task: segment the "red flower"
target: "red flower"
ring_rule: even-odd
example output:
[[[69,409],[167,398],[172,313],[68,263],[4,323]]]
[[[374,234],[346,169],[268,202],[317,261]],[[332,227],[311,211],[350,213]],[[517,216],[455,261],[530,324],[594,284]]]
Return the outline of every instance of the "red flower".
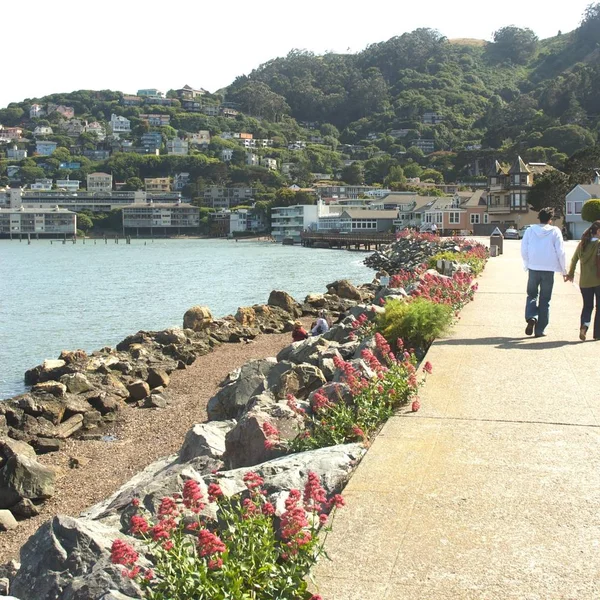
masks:
[[[215,483],[211,483],[208,488],[208,496],[209,502],[216,502],[218,498],[223,497],[223,492],[219,485]]]
[[[265,502],[262,507],[262,513],[267,516],[271,516],[275,514],[275,508],[273,504],[269,502]]]
[[[146,569],[145,573],[144,574],[144,579],[147,581],[149,581],[153,579],[155,575],[154,576],[154,571],[151,569]]]
[[[279,432],[277,428],[267,421],[262,426],[263,431],[267,437],[275,437],[279,436]]]
[[[352,428],[352,432],[356,437],[363,438],[363,439],[366,437],[362,429],[356,425],[355,424]]]
[[[420,403],[418,399],[416,399],[412,402],[411,407],[412,412],[417,412],[420,408]]]
[[[131,502],[132,506],[137,507],[139,506],[140,502],[138,498],[133,498]]]
[[[160,518],[164,517],[178,514],[177,505],[174,499],[169,497],[164,497],[161,501],[158,511],[158,514]]]
[[[249,472],[244,475],[243,480],[249,490],[253,490],[261,487],[264,483],[264,479],[257,474],[253,472]]]
[[[308,600],[323,600],[322,596],[317,594],[318,595],[312,595],[310,599]]]
[[[321,506],[327,502],[326,494],[325,491],[321,485],[319,476],[314,472],[309,472],[307,482],[305,485],[303,500],[308,510],[315,511],[320,510]]]
[[[113,541],[111,548],[111,563],[127,566],[133,565],[138,559],[138,554],[131,545],[124,541],[118,538]]]
[[[335,506],[337,508],[343,507],[345,504],[344,498],[339,494],[336,494],[330,499],[328,503],[330,507],[331,508]]]
[[[220,558],[216,558],[218,559],[212,559],[208,561],[208,568],[211,570],[216,570],[222,568],[223,564],[223,560]]]
[[[430,362],[428,361],[427,361],[424,366],[423,369],[426,373],[431,374],[432,372],[432,366]]]
[[[170,551],[174,546],[173,542],[170,540],[166,540],[162,545],[163,549],[166,551]]]
[[[226,548],[223,542],[218,536],[206,529],[203,529],[198,532],[198,546],[201,557],[211,556],[215,554],[225,552]]]
[[[190,479],[185,482],[183,489],[183,502],[186,507],[196,513],[200,512],[206,505],[202,502],[203,495],[197,481]]]
[[[130,532],[134,535],[140,533],[146,533],[149,529],[150,526],[144,517],[137,515],[131,516],[130,525]]]

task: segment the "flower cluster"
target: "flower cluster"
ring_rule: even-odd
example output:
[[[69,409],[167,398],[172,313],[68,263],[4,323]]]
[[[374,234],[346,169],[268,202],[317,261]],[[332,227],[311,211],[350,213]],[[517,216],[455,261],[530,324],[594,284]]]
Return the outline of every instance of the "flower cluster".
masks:
[[[343,498],[338,495],[328,498],[317,474],[310,471],[303,491],[291,489],[285,502],[285,509],[277,520],[275,506],[266,499],[263,476],[249,471],[243,478],[248,494],[241,502],[225,496],[219,484],[213,482],[208,485],[208,503],[213,504],[218,516],[213,520],[199,514],[197,509],[204,506],[204,498],[198,482],[186,480],[181,493],[163,499],[158,507],[156,524],[151,525],[138,501],[131,503],[136,512],[131,518],[130,533],[140,538],[148,547],[146,554],[153,564],[153,569],[144,569],[138,564],[139,554],[131,545],[120,539],[114,539],[111,551],[112,563],[124,566],[123,576],[134,579],[148,592],[145,597],[157,599],[187,600],[192,597],[201,600],[235,597],[253,597],[256,590],[271,590],[273,597],[303,600],[310,597],[316,600],[321,596],[308,594],[306,576],[311,566],[324,551],[316,532],[327,523],[331,511],[343,505]]]

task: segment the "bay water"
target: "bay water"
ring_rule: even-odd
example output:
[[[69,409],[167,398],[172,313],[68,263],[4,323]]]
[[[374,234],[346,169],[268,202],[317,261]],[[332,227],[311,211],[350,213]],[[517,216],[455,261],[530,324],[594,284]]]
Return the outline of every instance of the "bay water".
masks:
[[[308,293],[325,293],[327,284],[344,277],[356,284],[372,281],[374,272],[362,264],[366,253],[287,246],[270,242],[196,239],[146,240],[132,239],[131,244],[88,240],[78,243],[43,240],[0,240],[0,400],[24,391],[23,376],[25,371],[49,358],[57,358],[62,350],[83,349],[89,351],[115,345],[128,335],[141,330],[159,330],[171,327],[181,327],[185,311],[195,305],[207,305],[216,318],[235,313],[238,307],[266,303],[271,289],[285,290],[301,302]]]

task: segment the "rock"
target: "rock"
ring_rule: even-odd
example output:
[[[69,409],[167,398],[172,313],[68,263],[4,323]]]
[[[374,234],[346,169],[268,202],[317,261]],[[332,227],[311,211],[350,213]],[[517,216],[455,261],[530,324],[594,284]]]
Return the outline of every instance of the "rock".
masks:
[[[43,599],[60,598],[64,600],[97,600],[113,589],[134,597],[139,597],[139,590],[132,580],[121,576],[122,568],[110,564],[110,550],[112,542],[119,532],[100,523],[81,519],[60,515],[43,524],[28,540],[21,549],[21,567],[11,585],[11,593],[26,599]]]
[[[90,410],[83,415],[83,420],[82,424],[83,428],[87,430],[96,428],[101,425],[102,421],[102,416],[100,412],[96,410]]]
[[[184,442],[179,452],[179,462],[186,462],[196,457],[205,456],[220,460],[226,449],[225,440],[227,434],[236,424],[236,420],[225,420],[223,421],[215,421],[194,425],[192,429],[187,432]]]
[[[9,508],[24,498],[46,500],[54,495],[55,475],[54,471],[42,465],[33,459],[23,455],[14,455],[7,460],[6,464],[0,473],[0,508]]]
[[[122,397],[111,395],[105,392],[101,392],[98,394],[87,398],[89,403],[89,404],[103,415],[114,412],[120,409],[122,402]]]
[[[353,324],[354,319],[350,320],[343,319],[344,321],[331,327],[329,331],[322,335],[325,340],[332,341],[342,344],[352,341],[356,334],[355,328]]]
[[[60,439],[65,439],[69,437],[83,426],[84,416],[80,414],[75,414],[64,422],[59,425],[56,429],[56,437]]]
[[[38,419],[43,418],[54,425],[58,425],[62,420],[65,414],[66,406],[64,401],[53,399],[50,400],[46,399],[41,399],[38,404],[41,415]]]
[[[62,446],[62,442],[60,440],[51,438],[37,437],[32,443],[35,449],[37,454],[45,454],[51,452],[55,452],[60,450]]]
[[[159,387],[167,387],[170,382],[170,378],[168,374],[164,371],[160,369],[150,368],[148,374],[147,383],[151,389]]]
[[[166,398],[160,394],[152,394],[146,398],[143,402],[142,407],[145,408],[157,408],[161,409],[166,407],[168,403]]]
[[[209,308],[205,306],[194,306],[185,312],[183,319],[183,329],[191,329],[194,331],[201,331],[207,328],[213,320],[212,314]]]
[[[129,398],[129,393],[126,386],[117,378],[113,375],[107,374],[102,378],[101,384],[105,392],[112,395],[118,396],[125,399]]]
[[[86,466],[90,463],[90,459],[86,457],[81,457],[73,456],[69,458],[69,467],[72,469],[81,468]]]
[[[333,382],[326,384],[317,390],[314,391],[310,394],[308,399],[311,409],[314,408],[314,396],[318,393],[324,395],[328,399],[331,404],[337,404],[341,400],[346,404],[351,404],[353,396],[349,387],[346,383]]]
[[[284,291],[273,290],[270,294],[268,301],[268,306],[275,306],[281,308],[292,315],[294,317],[298,317],[302,315],[302,311],[299,303],[294,300],[294,298]]]
[[[74,394],[78,394],[93,390],[93,386],[88,379],[83,373],[64,374],[59,381],[65,385],[68,392]]]
[[[90,404],[85,398],[78,396],[74,396],[68,395],[64,401],[64,415],[67,419],[75,414],[83,414],[87,412],[92,410],[92,406]]]
[[[268,391],[278,399],[285,399],[289,393],[293,395],[300,400],[309,396],[310,392],[320,387],[326,383],[326,379],[318,367],[306,363],[297,365],[292,363],[281,362],[269,375],[268,384]]]
[[[303,419],[289,408],[285,402],[276,403],[262,401],[253,402],[252,408],[242,416],[237,424],[226,434],[226,451],[223,459],[227,468],[232,469],[259,464],[277,456],[284,454],[285,450],[278,446],[271,449],[265,448],[265,443],[269,438],[273,441],[294,439],[303,428]],[[262,428],[267,421],[279,431],[278,440],[271,439]],[[264,395],[257,398],[270,398]]]
[[[305,303],[316,309],[323,308],[326,304],[326,297],[322,294],[316,294],[308,294],[305,299]]]
[[[0,415],[0,435],[7,432],[8,430],[8,425],[7,420],[5,415],[1,414]]]
[[[8,578],[4,577],[0,579],[0,599],[4,598],[6,600],[7,596],[5,596],[9,593],[10,581]]]
[[[284,348],[278,353],[277,358],[278,362],[285,361],[293,362],[297,364],[304,363],[309,363],[317,366],[319,362],[319,355],[325,351],[330,345],[330,341],[321,336],[314,336],[292,344]]]
[[[22,519],[26,519],[31,518],[38,515],[40,511],[34,503],[28,498],[23,498],[15,505],[11,507],[10,511],[14,516]]]
[[[173,328],[157,332],[154,336],[154,340],[158,343],[162,345],[179,344],[183,344],[187,343],[187,338],[183,330],[178,328]]]
[[[53,423],[42,417],[34,417],[29,415],[25,415],[23,420],[22,431],[30,436],[37,436],[54,437],[56,434],[56,428]]]
[[[74,351],[62,350],[59,359],[64,360],[66,364],[79,363],[84,362],[88,360],[88,355],[83,349],[79,349]]]
[[[328,294],[336,294],[339,298],[352,300],[360,302],[362,299],[362,295],[356,286],[347,280],[343,279],[327,285]]]
[[[242,366],[236,379],[219,390],[208,402],[207,411],[209,420],[224,420],[238,417],[242,412],[252,397],[263,392],[267,387],[267,378],[270,372],[277,366],[276,358],[268,358],[248,362]]]
[[[253,327],[256,322],[257,316],[255,310],[251,307],[239,307],[235,315],[235,319],[243,326]]]
[[[7,531],[17,528],[18,524],[11,511],[2,509],[4,510],[0,510],[0,531]]]
[[[4,465],[12,456],[19,455],[27,456],[32,459],[35,459],[36,453],[32,446],[25,442],[16,440],[9,437],[0,437],[0,467]]]
[[[39,382],[57,379],[64,373],[62,371],[66,365],[65,360],[58,359],[60,360],[47,360],[41,365],[27,371],[24,378],[27,385],[33,385]]]
[[[48,380],[48,381],[41,382],[36,384],[32,387],[32,393],[36,394],[39,393],[46,393],[51,394],[57,397],[63,397],[66,393],[67,389],[65,385],[57,381]]]
[[[127,386],[127,389],[129,393],[129,399],[135,401],[143,400],[150,395],[150,387],[146,382],[141,380],[137,380]]]
[[[329,347],[326,351],[319,355],[318,367],[327,381],[331,381],[333,378],[337,368],[335,365],[335,358],[343,359],[343,358],[339,351],[336,347]]]
[[[135,598],[126,595],[120,592],[113,590],[111,590],[101,597],[99,600],[136,600]]]

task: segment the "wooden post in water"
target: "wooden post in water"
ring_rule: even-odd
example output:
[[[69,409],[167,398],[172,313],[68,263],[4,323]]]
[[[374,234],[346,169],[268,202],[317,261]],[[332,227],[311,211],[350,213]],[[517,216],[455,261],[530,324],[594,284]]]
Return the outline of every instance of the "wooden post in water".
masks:
[[[29,233],[28,234],[28,245],[32,244],[31,243],[31,237]]]

